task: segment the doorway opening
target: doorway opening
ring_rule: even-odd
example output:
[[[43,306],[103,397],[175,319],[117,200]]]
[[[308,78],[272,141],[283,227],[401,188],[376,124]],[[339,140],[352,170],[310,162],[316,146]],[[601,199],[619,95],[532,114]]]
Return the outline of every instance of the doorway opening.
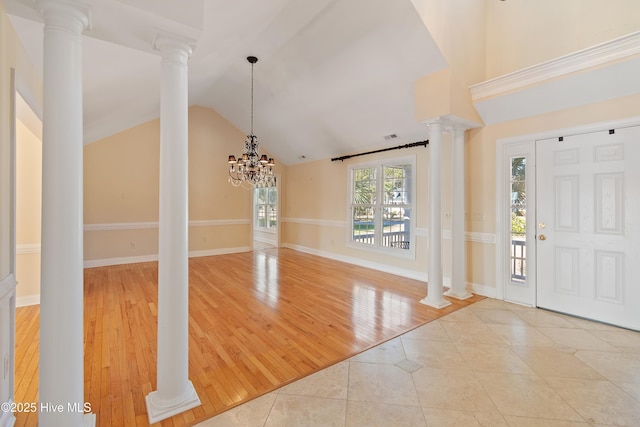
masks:
[[[17,90],[16,92],[16,134],[15,143],[16,163],[15,172],[16,198],[15,202],[16,216],[15,226],[16,238],[16,278],[19,285],[16,290],[18,306],[39,304],[40,294],[40,266],[42,179],[42,121]]]
[[[276,185],[265,187],[257,187],[252,190],[253,221],[252,222],[253,248],[256,249],[274,248],[279,246],[279,192],[278,185],[279,179],[276,179]]]

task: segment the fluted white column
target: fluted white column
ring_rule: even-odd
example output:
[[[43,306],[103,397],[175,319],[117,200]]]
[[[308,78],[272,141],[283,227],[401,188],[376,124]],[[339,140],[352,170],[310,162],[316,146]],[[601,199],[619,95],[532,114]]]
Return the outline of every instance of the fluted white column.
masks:
[[[465,187],[464,183],[465,175],[464,152],[465,132],[465,128],[460,126],[454,126],[452,130],[452,240],[452,279],[450,288],[445,295],[463,300],[473,296],[466,289],[466,261],[465,238]]]
[[[189,316],[188,309],[188,97],[187,62],[191,52],[190,44],[172,37],[161,36],[156,39],[155,46],[161,53],[160,179],[159,238],[158,309],[157,390],[150,393],[146,398],[149,421],[152,424],[200,405],[200,401],[188,375]]]
[[[452,304],[443,298],[443,292],[441,242],[442,231],[441,218],[441,150],[443,128],[440,122],[430,123],[429,142],[430,159],[429,164],[430,220],[429,223],[429,251],[428,274],[428,283],[427,296],[421,300],[421,303],[437,308],[442,308]]]
[[[83,124],[82,101],[82,33],[89,24],[89,9],[80,3],[70,0],[36,0],[36,6],[44,19],[43,115],[41,270],[39,384],[39,426],[47,427],[95,425],[95,415],[84,416],[83,283]]]

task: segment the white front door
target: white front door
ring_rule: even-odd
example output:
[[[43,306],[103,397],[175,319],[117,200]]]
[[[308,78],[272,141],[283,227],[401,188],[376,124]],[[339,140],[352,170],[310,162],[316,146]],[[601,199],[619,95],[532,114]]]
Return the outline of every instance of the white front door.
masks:
[[[536,244],[537,304],[540,307],[630,328],[640,330],[640,186],[640,126],[606,131],[536,141],[536,174],[537,203],[536,222],[537,240]]]

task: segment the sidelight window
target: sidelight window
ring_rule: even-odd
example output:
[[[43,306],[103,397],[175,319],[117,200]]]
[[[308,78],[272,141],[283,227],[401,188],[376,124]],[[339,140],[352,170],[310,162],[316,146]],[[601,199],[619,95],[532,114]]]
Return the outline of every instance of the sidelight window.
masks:
[[[512,157],[511,160],[511,263],[511,279],[515,282],[524,282],[526,279],[526,221],[527,217],[526,178],[526,157]]]

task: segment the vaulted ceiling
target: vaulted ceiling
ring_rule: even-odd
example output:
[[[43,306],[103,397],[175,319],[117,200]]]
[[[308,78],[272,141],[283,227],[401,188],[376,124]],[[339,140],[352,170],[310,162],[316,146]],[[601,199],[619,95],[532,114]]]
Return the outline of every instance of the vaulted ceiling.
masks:
[[[410,0],[205,0],[188,0],[197,8],[183,11],[175,18],[180,26],[192,28],[198,42],[189,62],[189,104],[211,107],[245,133],[250,131],[250,66],[246,59],[250,54],[260,59],[255,66],[255,131],[263,147],[285,164],[331,157],[389,145],[384,136],[397,134],[394,145],[426,138],[426,127],[414,119],[414,80],[446,67],[446,62]],[[146,20],[144,28],[162,27],[175,12],[177,3],[172,0],[109,0],[111,16],[99,9],[92,11],[94,20],[111,23],[110,38],[99,28],[89,31],[83,42],[84,113],[85,143],[90,143],[159,116],[160,90],[160,57],[151,50],[152,40],[148,40],[148,48],[138,48],[146,41],[144,31],[117,31],[119,24],[135,28],[135,19]],[[42,23],[30,19],[21,0],[5,0],[12,22],[36,68],[42,70]],[[240,151],[242,141],[229,141],[229,152]],[[118,19],[117,8],[129,19]]]

